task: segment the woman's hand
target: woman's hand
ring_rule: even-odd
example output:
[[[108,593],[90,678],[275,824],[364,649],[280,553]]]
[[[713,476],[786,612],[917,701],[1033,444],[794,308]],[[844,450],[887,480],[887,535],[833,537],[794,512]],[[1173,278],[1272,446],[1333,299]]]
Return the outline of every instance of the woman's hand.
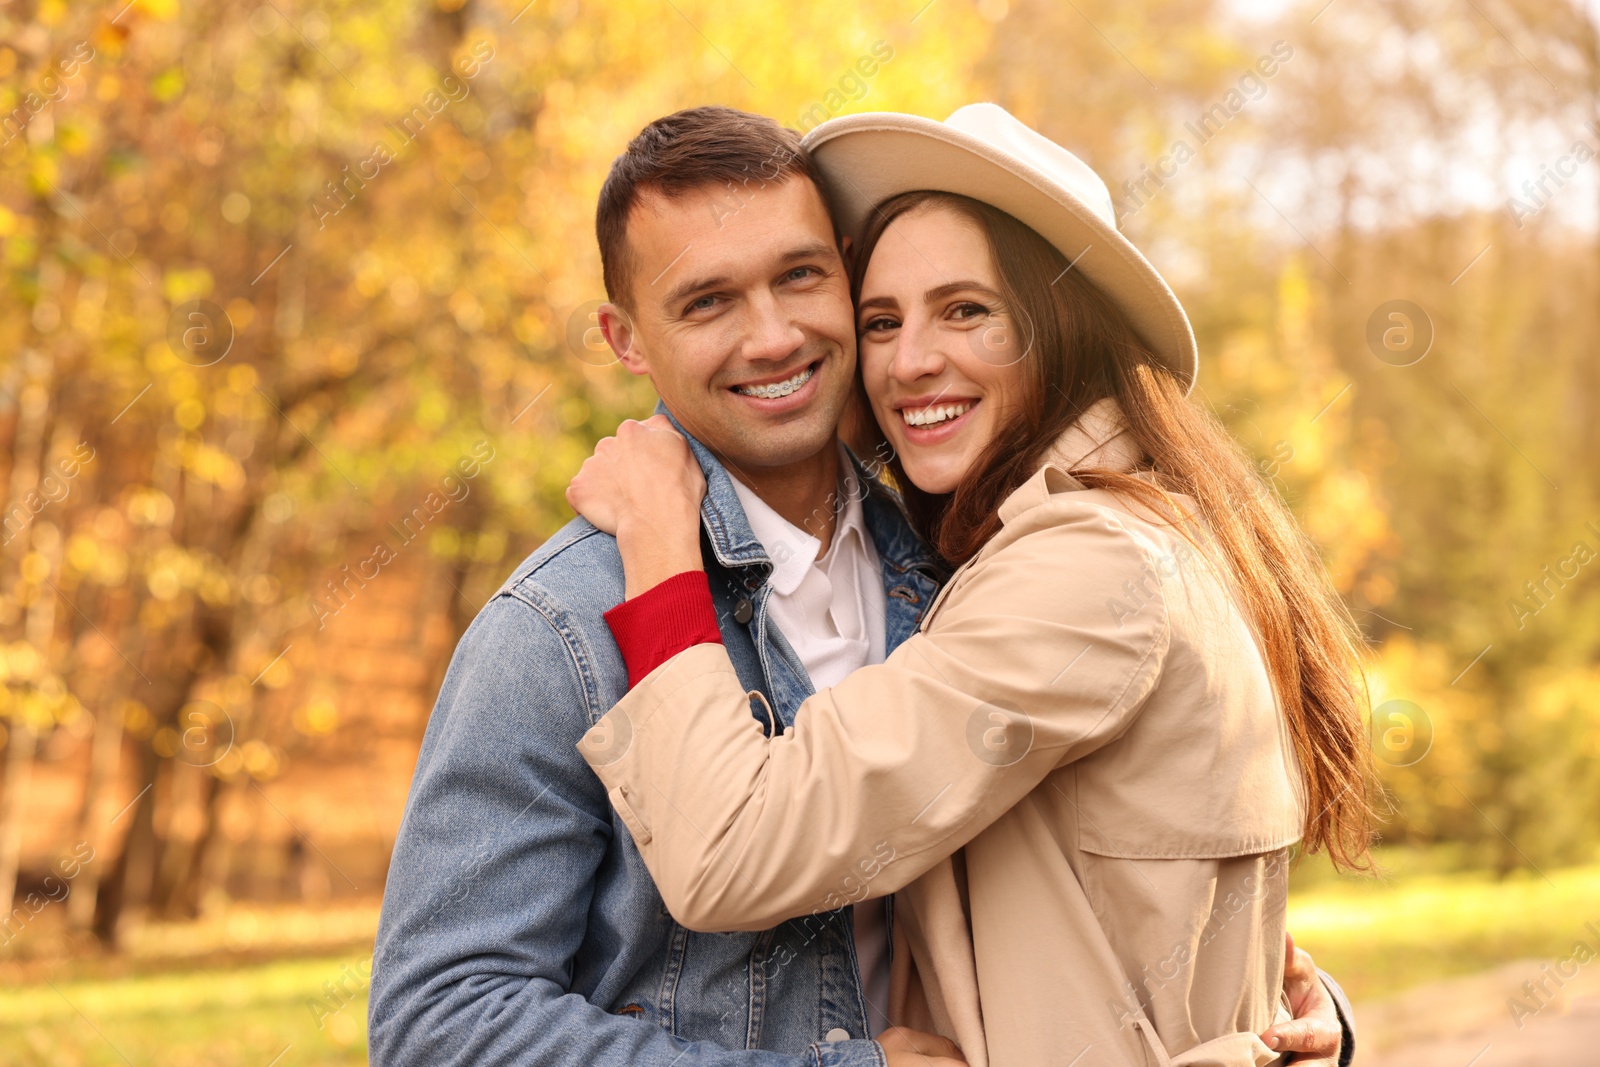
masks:
[[[887,1029],[876,1039],[885,1052],[888,1067],[967,1067],[967,1061],[954,1043],[940,1036],[896,1026]]]
[[[1343,1032],[1334,1002],[1322,980],[1310,955],[1295,946],[1292,936],[1286,934],[1286,962],[1284,985],[1294,1020],[1271,1027],[1261,1035],[1263,1042],[1274,1051],[1297,1053],[1293,1063],[1307,1067],[1336,1067],[1340,1060]]]
[[[626,572],[626,596],[630,598],[681,572],[702,568],[699,543],[699,508],[705,492],[705,479],[687,444],[662,415],[642,421],[624,420],[615,436],[601,440],[567,488],[566,498],[573,508],[600,529],[616,536]]]

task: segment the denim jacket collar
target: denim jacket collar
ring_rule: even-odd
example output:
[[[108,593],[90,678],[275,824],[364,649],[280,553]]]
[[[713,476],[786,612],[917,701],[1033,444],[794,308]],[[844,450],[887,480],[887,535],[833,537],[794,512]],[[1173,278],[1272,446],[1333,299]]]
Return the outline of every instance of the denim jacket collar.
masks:
[[[683,435],[702,470],[707,484],[707,493],[701,508],[702,525],[716,559],[725,567],[735,568],[763,565],[770,570],[770,561],[763,546],[751,529],[732,484],[732,477],[710,450],[689,433],[663,403],[658,401],[655,413],[665,415],[674,428]]]
[[[846,450],[867,491],[862,503],[864,522],[883,562],[896,572],[917,571],[935,585],[948,577],[947,572],[927,545],[913,530],[899,495],[877,476],[884,466],[875,458],[870,466],[864,464],[847,446]]]

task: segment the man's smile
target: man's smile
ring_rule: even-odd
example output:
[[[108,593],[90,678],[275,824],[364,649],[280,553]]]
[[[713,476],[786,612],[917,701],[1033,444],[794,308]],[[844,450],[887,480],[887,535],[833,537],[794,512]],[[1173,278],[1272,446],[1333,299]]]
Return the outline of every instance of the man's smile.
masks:
[[[816,371],[819,362],[814,362],[805,366],[797,373],[783,379],[752,383],[748,383],[733,387],[734,391],[742,395],[767,399],[774,399],[787,396],[805,385]]]

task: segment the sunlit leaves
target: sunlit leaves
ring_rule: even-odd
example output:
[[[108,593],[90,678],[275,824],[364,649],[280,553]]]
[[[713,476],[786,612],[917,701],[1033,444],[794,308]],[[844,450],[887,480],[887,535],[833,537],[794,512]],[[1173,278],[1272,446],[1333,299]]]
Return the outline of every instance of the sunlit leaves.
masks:
[[[185,80],[181,68],[171,68],[158,74],[150,83],[150,93],[153,98],[162,103],[169,103],[178,98],[183,92]]]

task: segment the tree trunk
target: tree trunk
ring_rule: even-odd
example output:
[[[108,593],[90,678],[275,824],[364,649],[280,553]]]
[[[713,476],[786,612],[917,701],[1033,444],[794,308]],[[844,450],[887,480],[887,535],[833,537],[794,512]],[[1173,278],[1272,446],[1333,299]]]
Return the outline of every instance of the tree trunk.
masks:
[[[141,912],[148,902],[158,842],[154,826],[154,809],[157,780],[163,761],[148,744],[140,743],[140,780],[151,786],[134,800],[130,809],[119,818],[132,818],[124,843],[100,887],[97,896],[92,930],[100,942],[109,948],[116,948],[126,914]]]
[[[4,903],[0,915],[9,915],[13,908],[22,847],[23,816],[26,795],[30,786],[32,765],[37,745],[37,734],[24,717],[13,718],[7,751],[4,793],[0,793],[0,903]]]
[[[21,356],[29,380],[21,392],[9,497],[2,516],[6,568],[0,571],[0,580],[9,578],[13,565],[20,576],[22,562],[31,550],[35,516],[28,500],[38,489],[50,414],[49,389],[54,369],[49,357],[31,350]],[[9,915],[13,906],[21,856],[24,808],[37,741],[35,730],[25,713],[11,717],[4,790],[0,797],[0,902],[4,907],[0,914]],[[36,590],[27,614],[24,635],[30,637],[37,630],[36,612],[45,594]],[[47,648],[39,647],[38,654],[47,659]],[[53,592],[48,600],[53,608]]]
[[[162,874],[153,909],[164,917],[174,919],[193,919],[199,914],[203,876],[207,869],[207,857],[216,840],[218,829],[217,812],[222,795],[221,780],[206,767],[197,770],[201,776],[198,800],[202,822],[199,834],[194,840],[172,845],[163,860]]]
[[[100,829],[94,822],[101,804],[117,774],[124,735],[122,707],[102,706],[97,716],[88,772],[78,818],[78,840],[95,844],[97,857],[104,852],[109,843],[98,839]],[[78,931],[92,928],[104,861],[88,863],[79,873],[68,901],[69,926]]]

